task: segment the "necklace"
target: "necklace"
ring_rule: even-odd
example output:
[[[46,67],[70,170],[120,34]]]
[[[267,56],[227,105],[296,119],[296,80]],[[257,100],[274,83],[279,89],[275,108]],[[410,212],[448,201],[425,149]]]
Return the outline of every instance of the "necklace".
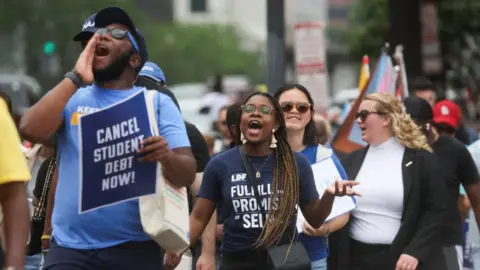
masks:
[[[261,173],[260,172],[264,165],[266,164],[270,157],[272,153],[271,151],[270,153],[267,158],[266,158],[264,162],[260,167],[259,169],[256,168],[254,164],[250,161],[250,158],[249,161],[252,166],[253,166],[256,171],[256,174],[255,175],[258,180],[261,176]]]

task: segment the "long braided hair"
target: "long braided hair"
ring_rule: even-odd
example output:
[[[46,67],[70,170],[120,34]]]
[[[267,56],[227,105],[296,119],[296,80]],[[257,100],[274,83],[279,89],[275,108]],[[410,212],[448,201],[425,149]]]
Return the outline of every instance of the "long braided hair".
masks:
[[[50,190],[50,184],[54,176],[55,169],[57,164],[57,162],[56,151],[55,153],[51,158],[46,160],[45,162],[49,162],[48,163],[45,175],[44,182],[38,204],[34,210],[34,213],[32,219],[36,221],[42,221],[45,219],[47,203],[49,190]]]
[[[299,200],[299,192],[300,188],[299,179],[299,174],[296,160],[287,140],[286,128],[283,113],[278,103],[270,94],[258,92],[255,92],[246,98],[245,105],[252,96],[260,95],[268,98],[274,107],[274,114],[277,128],[274,134],[277,141],[277,147],[273,149],[275,156],[275,162],[272,183],[272,192],[270,196],[270,200],[267,220],[260,236],[255,245],[258,248],[266,248],[277,245],[284,233],[289,227],[296,214],[296,206]],[[241,132],[240,127],[242,112],[238,116],[237,120],[235,141],[236,145],[242,145],[240,137]]]

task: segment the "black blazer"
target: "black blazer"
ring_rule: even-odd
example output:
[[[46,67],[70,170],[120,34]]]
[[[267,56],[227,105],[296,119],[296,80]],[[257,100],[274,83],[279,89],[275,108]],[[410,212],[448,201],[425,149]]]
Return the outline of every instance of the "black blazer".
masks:
[[[401,220],[402,224],[391,246],[388,262],[388,270],[394,269],[401,254],[407,254],[420,260],[418,269],[429,269],[442,270],[444,261],[441,252],[441,240],[442,226],[447,216],[448,208],[444,201],[446,190],[445,181],[443,181],[435,155],[425,150],[417,150],[405,148],[402,164],[402,169],[404,189],[404,206]],[[329,236],[329,245],[328,270],[348,270],[350,251],[349,224]],[[349,179],[355,179],[363,163],[368,147],[352,152],[342,162]]]

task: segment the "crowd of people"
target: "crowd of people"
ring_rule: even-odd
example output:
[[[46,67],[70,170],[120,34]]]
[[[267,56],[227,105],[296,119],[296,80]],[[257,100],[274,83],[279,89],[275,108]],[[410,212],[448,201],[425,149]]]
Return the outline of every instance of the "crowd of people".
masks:
[[[0,201],[3,216],[1,240],[5,269],[49,270],[76,269],[176,269],[219,270],[256,269],[369,270],[462,269],[467,252],[480,270],[480,252],[469,251],[463,226],[468,223],[470,232],[478,232],[480,217],[480,179],[476,162],[466,145],[455,138],[461,125],[461,110],[454,102],[447,100],[436,101],[434,87],[424,83],[412,87],[413,95],[402,101],[392,95],[381,93],[369,94],[362,100],[355,117],[368,146],[348,154],[335,152],[331,147],[332,129],[327,120],[315,112],[315,104],[308,89],[298,84],[283,85],[273,95],[255,91],[243,101],[216,109],[219,138],[201,134],[194,124],[184,121],[175,95],[168,89],[166,77],[158,65],[149,61],[146,41],[127,13],[116,6],[101,10],[88,18],[74,40],[80,43],[82,51],[72,71],[23,115],[18,130],[21,137],[34,144],[29,148],[20,149],[21,142],[11,116],[11,101],[3,94],[0,100],[0,112],[2,140],[0,146]],[[144,139],[138,151],[141,156],[140,162],[157,162],[161,164],[163,176],[176,187],[187,187],[190,216],[190,247],[180,254],[162,248],[143,231],[138,200],[131,200],[79,214],[79,117],[109,106],[147,89],[155,92],[154,105],[157,110],[158,135]],[[311,165],[331,158],[340,177],[319,193]],[[326,220],[331,213],[336,197],[352,196],[356,205],[353,210]],[[299,212],[305,217],[300,234],[296,223]]]

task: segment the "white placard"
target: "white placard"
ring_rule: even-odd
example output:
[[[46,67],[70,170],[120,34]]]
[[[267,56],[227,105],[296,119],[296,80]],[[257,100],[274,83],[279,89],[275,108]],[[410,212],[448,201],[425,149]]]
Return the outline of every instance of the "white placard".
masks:
[[[327,188],[336,180],[341,178],[340,174],[337,169],[334,162],[333,162],[332,158],[328,158],[312,165],[312,168],[316,186],[319,194],[322,195]],[[336,197],[330,215],[327,217],[326,222],[336,217],[351,211],[355,208],[355,203],[354,198],[347,196],[342,197]],[[297,229],[299,233],[302,232],[302,226],[305,220],[305,219],[301,211],[298,211],[297,222]]]

